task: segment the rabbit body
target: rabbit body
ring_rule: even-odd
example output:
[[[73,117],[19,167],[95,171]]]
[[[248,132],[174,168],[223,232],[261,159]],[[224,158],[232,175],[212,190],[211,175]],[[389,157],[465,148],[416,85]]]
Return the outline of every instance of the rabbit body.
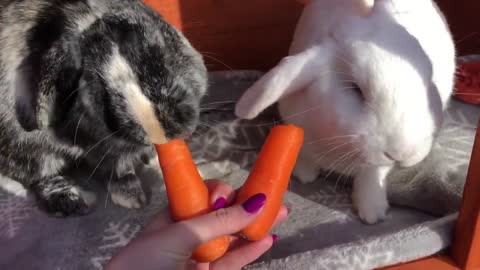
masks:
[[[301,182],[308,183],[318,178],[320,170],[333,171],[355,177],[352,199],[361,219],[368,223],[375,223],[385,217],[388,207],[385,178],[394,166],[408,167],[417,164],[425,158],[430,151],[439,128],[453,88],[455,65],[455,47],[446,20],[434,2],[427,0],[313,0],[305,8],[298,24],[289,55],[245,92],[237,104],[236,113],[240,118],[252,118],[274,102],[279,101],[279,111],[284,121],[304,128],[306,139],[294,173]]]
[[[138,0],[20,0],[0,2],[0,174],[21,183],[35,194],[41,204],[49,213],[64,216],[87,214],[94,202],[95,196],[79,187],[78,182],[91,179],[73,179],[65,173],[78,163],[86,163],[92,172],[103,172],[110,177],[109,190],[114,203],[129,208],[140,208],[147,202],[135,169],[141,163],[141,158],[154,154],[152,143],[163,143],[173,138],[186,136],[193,132],[198,120],[200,100],[206,91],[207,73],[201,57],[181,34],[168,24],[154,11]]]

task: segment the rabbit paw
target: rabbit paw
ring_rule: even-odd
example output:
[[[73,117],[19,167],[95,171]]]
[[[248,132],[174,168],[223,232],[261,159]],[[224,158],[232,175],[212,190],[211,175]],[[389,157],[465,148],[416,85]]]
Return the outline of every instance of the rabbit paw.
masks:
[[[352,198],[353,204],[361,220],[368,224],[374,224],[385,219],[387,211],[389,207],[385,186],[386,176],[391,169],[388,167],[381,167],[375,168],[362,168],[354,180],[354,184]]]
[[[143,208],[146,204],[147,200],[140,181],[138,177],[134,173],[130,173],[117,179],[116,181],[112,182],[109,188],[111,195],[112,201],[116,204],[122,207],[129,209],[138,209]]]
[[[96,200],[95,194],[88,192],[73,184],[71,180],[63,176],[56,176],[51,179],[40,181],[34,186],[35,193],[47,212],[57,217],[63,217],[84,215],[89,213]]]
[[[306,159],[300,157],[298,160],[294,169],[293,175],[303,184],[307,184],[313,182],[318,178],[319,172],[316,165]]]
[[[359,191],[357,190],[353,193],[352,198],[354,206],[357,211],[358,215],[362,221],[368,224],[374,224],[385,219],[386,215],[389,205],[386,197],[384,194],[377,192],[372,192],[367,190]]]

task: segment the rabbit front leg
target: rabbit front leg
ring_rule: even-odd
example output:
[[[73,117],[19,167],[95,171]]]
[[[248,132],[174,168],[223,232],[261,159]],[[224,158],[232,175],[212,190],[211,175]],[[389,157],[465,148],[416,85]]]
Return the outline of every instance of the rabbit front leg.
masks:
[[[115,175],[111,177],[113,178],[112,181],[109,181],[108,189],[111,194],[112,201],[116,204],[125,208],[132,209],[138,209],[143,208],[146,204],[146,197],[140,180],[135,172],[135,168],[131,159],[125,158],[121,158],[117,160],[115,170]]]
[[[310,157],[305,149],[302,149],[299,156],[294,169],[293,174],[301,183],[306,184],[314,182],[318,177],[320,172],[318,166],[319,165],[314,162],[313,158]]]
[[[384,219],[389,206],[387,198],[386,183],[386,177],[392,167],[362,167],[355,177],[354,181],[352,198],[354,207],[355,207],[361,220],[369,224],[374,224]]]
[[[74,184],[74,180],[62,175],[56,175],[43,178],[32,182],[31,187],[41,204],[49,214],[52,214],[58,217],[62,217],[84,215],[89,213],[96,200],[96,196],[92,193],[86,191]]]

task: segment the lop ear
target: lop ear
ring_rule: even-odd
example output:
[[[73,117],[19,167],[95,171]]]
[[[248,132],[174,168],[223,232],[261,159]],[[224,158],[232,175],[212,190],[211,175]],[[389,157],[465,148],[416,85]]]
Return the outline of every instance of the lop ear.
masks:
[[[72,39],[59,41],[52,47],[42,53],[35,52],[27,56],[16,71],[15,78],[15,112],[20,125],[27,131],[31,131],[43,128],[47,126],[51,123],[51,115],[55,110],[55,102],[58,97],[64,96],[76,88],[82,73],[82,64],[78,40],[75,38],[70,38]]]
[[[359,15],[363,17],[367,17],[371,12],[375,4],[375,1],[377,0],[357,0],[357,6],[356,6],[358,14]]]
[[[323,47],[314,47],[295,55],[286,57],[276,66],[268,72],[248,89],[246,91],[236,104],[235,112],[238,118],[249,119],[255,118],[260,113],[283,97],[298,91],[302,90],[316,78],[322,70],[327,61],[327,50]]]
[[[357,11],[360,16],[365,17],[369,15],[374,5],[376,0],[357,0],[356,7]],[[307,5],[314,1],[315,0],[298,0],[296,1],[304,5]]]

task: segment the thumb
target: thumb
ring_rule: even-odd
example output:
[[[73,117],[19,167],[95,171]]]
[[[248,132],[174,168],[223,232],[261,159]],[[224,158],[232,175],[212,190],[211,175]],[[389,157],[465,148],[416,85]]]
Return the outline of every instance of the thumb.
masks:
[[[195,218],[177,223],[169,231],[167,235],[171,236],[173,241],[177,242],[178,251],[190,252],[202,244],[221,236],[234,234],[238,232],[254,221],[256,217],[260,214],[266,201],[266,196],[262,192],[249,198],[240,205],[236,205],[226,208],[222,208],[205,215]],[[178,242],[182,242],[182,246],[178,246]]]

